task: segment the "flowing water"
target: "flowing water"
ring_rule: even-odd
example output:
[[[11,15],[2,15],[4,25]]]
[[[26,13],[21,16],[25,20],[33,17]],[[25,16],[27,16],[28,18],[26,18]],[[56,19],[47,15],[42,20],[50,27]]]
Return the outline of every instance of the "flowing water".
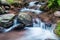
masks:
[[[17,18],[14,19],[13,27],[12,25],[11,27],[7,29],[6,28],[4,32],[8,32],[15,28],[19,25],[21,24],[19,23],[17,23]]]
[[[26,36],[20,40],[50,40],[48,39],[53,40],[58,40],[57,36],[54,34],[53,30],[54,30],[56,25],[54,24],[53,24],[49,27],[45,25],[46,24],[39,19],[37,18],[35,19],[37,22],[38,23],[33,22],[33,28],[28,28],[31,29],[31,30],[26,34],[31,33],[29,34],[30,36]],[[26,11],[31,12],[35,12],[37,14],[41,13],[43,11],[33,9],[25,8],[24,8],[20,11],[25,12]],[[28,6],[32,7],[30,6],[35,6],[35,3],[34,5],[35,2],[28,3],[31,4]],[[33,20],[34,22],[34,18]],[[30,34],[31,34],[32,35],[30,35]]]
[[[33,27],[27,28],[30,29],[31,29],[27,34],[31,35],[29,36],[23,36],[25,37],[20,40],[50,40],[48,39],[54,40],[58,40],[57,36],[55,35],[53,31],[55,27],[55,25],[52,26],[52,24],[50,27],[46,26],[44,22],[43,22],[38,18],[34,19],[33,20]],[[41,13],[43,11],[33,9],[27,8],[23,8],[22,7],[21,12],[35,12],[37,15]],[[19,25],[18,23],[17,25],[17,20],[15,18],[14,23],[14,25],[8,29],[7,28],[5,32],[7,32]],[[30,2],[32,3],[28,3],[30,4],[29,7],[35,6],[35,3],[34,5],[35,2]],[[37,23],[34,22],[35,19]],[[54,26],[54,27],[53,28],[53,26]]]
[[[55,27],[50,26],[52,27],[48,27],[44,25],[46,24],[42,22],[37,18],[36,17],[37,24],[33,22],[33,27],[28,28],[30,27],[25,28],[29,30],[26,32],[29,32],[25,34],[28,36],[23,36],[21,40],[59,40],[57,36],[54,34],[53,29]]]

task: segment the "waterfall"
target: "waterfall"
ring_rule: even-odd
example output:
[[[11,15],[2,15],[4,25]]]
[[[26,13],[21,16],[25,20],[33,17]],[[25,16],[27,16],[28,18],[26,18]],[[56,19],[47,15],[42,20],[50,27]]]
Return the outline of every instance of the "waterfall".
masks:
[[[43,22],[38,18],[34,19],[33,20],[33,27],[38,27],[48,30],[52,31],[53,30],[52,26],[53,26],[52,24],[49,28],[46,24],[46,23]],[[38,15],[44,11],[38,10],[40,9],[34,10],[36,9],[30,9],[29,7],[27,8],[25,7],[21,9],[20,12],[33,12],[37,15]],[[36,5],[33,3],[38,2],[36,1],[34,2],[30,2],[29,5],[30,6],[32,7],[32,4],[34,6]],[[36,24],[34,21],[35,19],[37,22]],[[37,4],[36,6],[39,5],[41,4]],[[43,3],[42,2],[42,4],[43,4]]]
[[[51,28],[52,26],[51,24],[51,27],[45,26],[47,25],[38,18],[35,19],[34,18],[33,21],[33,27],[39,27],[43,29],[50,30],[50,28],[52,31],[52,28]],[[34,22],[34,20],[36,20],[37,23]]]
[[[51,26],[47,26],[45,22],[42,22],[39,18],[35,18],[35,19],[33,19],[33,27],[35,27],[35,28],[32,28],[32,30],[30,32],[33,35],[27,36],[27,38],[29,38],[29,39],[26,39],[26,37],[24,40],[26,39],[26,40],[29,40],[29,39],[33,40],[31,38],[35,38],[34,40],[38,38],[40,40],[41,39],[41,40],[45,40],[46,39],[58,40],[57,36],[54,34],[53,30],[54,30],[55,27],[55,24],[51,24]],[[43,12],[39,10],[35,10],[35,9],[23,8],[21,9],[21,12],[35,12],[38,15]],[[31,2],[29,6],[31,7],[31,6],[35,6],[35,4],[34,4],[35,2]],[[37,36],[38,34],[41,34],[39,35],[40,37]],[[35,20],[37,23],[34,22]],[[37,28],[37,27],[39,27]],[[36,30],[38,30],[36,31]],[[34,36],[34,35],[36,35]],[[43,4],[43,3],[42,3]],[[35,36],[36,36],[36,37]],[[23,38],[22,39],[23,39]]]
[[[45,40],[46,39],[58,40],[57,36],[54,34],[53,30],[55,29],[56,24],[51,24],[51,26],[50,27],[46,25],[46,23],[41,21],[41,19],[38,18],[33,19],[33,27],[32,28],[28,28],[31,29],[28,33],[32,34],[30,36],[26,36],[24,37],[25,40],[29,40],[29,39],[26,39],[26,37],[29,38],[32,40],[34,39],[35,40],[35,39],[39,39],[40,40],[41,39],[41,40]],[[36,1],[35,2],[30,2],[28,8],[25,7],[21,9],[20,12],[34,12],[36,15],[39,15],[40,13],[44,12],[38,9],[36,11],[35,9],[31,9],[29,7],[32,7],[32,6],[42,6],[38,4],[37,5],[34,4]],[[14,20],[13,26],[11,26],[10,28],[7,29],[4,29],[5,30],[4,32],[8,32],[16,27],[21,24],[20,23],[17,23],[17,17]],[[36,21],[36,23],[34,21]],[[33,27],[35,27],[33,28]],[[42,4],[43,4],[43,3]],[[40,37],[39,37],[40,36]],[[23,39],[23,38],[22,39]]]
[[[40,27],[40,23],[41,21],[37,18],[35,19],[33,19],[33,23],[33,27]],[[34,22],[36,20],[37,23]]]
[[[53,33],[55,32],[52,32],[53,28],[51,28],[52,26],[51,27],[47,27],[44,22],[43,23],[40,19],[36,18],[36,19],[33,19],[33,27],[27,29],[31,30],[27,33],[29,36],[25,36],[20,40],[58,40],[57,36]],[[36,24],[34,21],[35,20],[38,22]]]
[[[27,8],[23,8],[22,7],[21,12],[34,12],[35,14],[39,14],[43,11],[31,9]]]
[[[34,4],[36,1],[35,2],[31,2],[29,3],[29,7],[35,6],[35,4]]]
[[[21,24],[19,23],[17,23],[17,18],[15,18],[14,21],[13,26],[9,27],[11,28],[5,29],[4,28],[4,32],[8,32],[17,27]]]
[[[15,18],[14,21],[14,25],[18,24],[17,23],[17,18]]]

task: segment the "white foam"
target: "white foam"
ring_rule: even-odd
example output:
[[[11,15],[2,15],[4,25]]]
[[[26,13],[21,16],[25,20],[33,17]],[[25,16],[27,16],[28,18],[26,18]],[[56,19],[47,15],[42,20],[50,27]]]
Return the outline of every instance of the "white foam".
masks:
[[[37,10],[26,8],[22,8],[21,11],[22,12],[28,11],[26,12],[30,11],[28,12],[33,12],[37,14],[39,14],[43,12],[39,10]]]
[[[38,1],[34,1],[29,3],[29,7],[35,6],[34,2],[35,3]]]

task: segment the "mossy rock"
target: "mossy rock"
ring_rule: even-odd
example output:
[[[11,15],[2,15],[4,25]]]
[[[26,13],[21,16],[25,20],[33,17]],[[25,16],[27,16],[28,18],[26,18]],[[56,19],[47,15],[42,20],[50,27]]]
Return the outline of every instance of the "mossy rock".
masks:
[[[8,27],[12,25],[13,23],[13,19],[14,21],[15,15],[13,14],[3,14],[5,15],[1,15],[0,18],[0,26],[3,27]]]
[[[58,25],[57,26],[55,30],[54,31],[56,35],[60,37],[60,22],[56,24]]]

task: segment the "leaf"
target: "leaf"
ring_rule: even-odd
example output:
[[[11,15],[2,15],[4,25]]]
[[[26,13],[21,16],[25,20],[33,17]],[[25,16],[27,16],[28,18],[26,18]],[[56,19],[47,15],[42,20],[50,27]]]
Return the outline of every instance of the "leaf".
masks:
[[[49,7],[53,4],[51,3],[49,3],[48,6]]]
[[[50,7],[53,3],[55,0],[48,0],[48,7]]]
[[[57,1],[57,2],[60,7],[60,0]]]

